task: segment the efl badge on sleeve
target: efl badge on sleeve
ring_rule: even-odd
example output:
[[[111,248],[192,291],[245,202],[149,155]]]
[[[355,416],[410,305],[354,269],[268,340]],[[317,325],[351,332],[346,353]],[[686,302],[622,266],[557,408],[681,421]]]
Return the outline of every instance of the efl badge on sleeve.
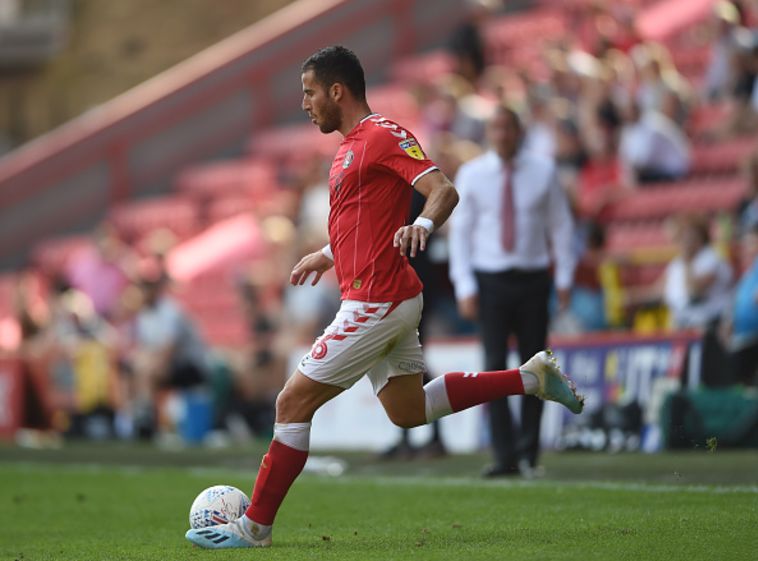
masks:
[[[415,159],[420,160],[425,159],[425,155],[416,140],[412,138],[410,138],[399,143],[399,146],[410,156]]]

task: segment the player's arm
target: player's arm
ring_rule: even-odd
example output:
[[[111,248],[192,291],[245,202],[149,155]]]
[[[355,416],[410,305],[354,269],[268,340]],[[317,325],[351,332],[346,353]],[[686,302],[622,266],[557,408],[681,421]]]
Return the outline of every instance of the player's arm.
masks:
[[[316,273],[311,284],[316,285],[324,273],[334,266],[334,261],[330,246],[328,245],[322,249],[307,255],[300,260],[291,272],[290,281],[291,285],[303,285],[311,273]]]
[[[399,248],[401,255],[409,254],[411,258],[416,256],[417,252],[425,250],[427,240],[432,231],[442,226],[449,217],[459,200],[459,196],[452,182],[438,169],[425,174],[415,182],[414,187],[427,199],[420,215],[413,224],[401,227],[394,236],[394,246]]]

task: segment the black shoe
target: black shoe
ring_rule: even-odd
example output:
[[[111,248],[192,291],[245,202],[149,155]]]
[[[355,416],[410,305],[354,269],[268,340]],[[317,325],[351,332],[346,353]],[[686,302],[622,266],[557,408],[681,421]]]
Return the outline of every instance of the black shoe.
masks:
[[[517,466],[505,466],[495,464],[487,467],[482,472],[482,477],[487,478],[512,477],[521,475],[521,474]]]
[[[448,455],[448,453],[442,441],[438,440],[431,440],[421,447],[417,449],[417,457],[424,459],[435,459],[444,457]]]
[[[390,448],[380,453],[379,456],[379,460],[410,460],[416,455],[416,449],[406,441],[401,441]]]

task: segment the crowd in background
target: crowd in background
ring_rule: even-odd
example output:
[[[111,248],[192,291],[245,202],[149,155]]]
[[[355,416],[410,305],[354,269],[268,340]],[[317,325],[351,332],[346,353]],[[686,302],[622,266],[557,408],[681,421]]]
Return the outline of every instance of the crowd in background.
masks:
[[[693,84],[679,72],[666,46],[643,41],[635,29],[636,12],[624,3],[579,3],[569,11],[571,35],[545,38],[538,62],[528,65],[493,64],[483,38],[482,26],[491,15],[491,2],[471,2],[469,17],[450,39],[451,72],[409,84],[419,109],[418,123],[406,123],[417,134],[430,158],[452,179],[460,165],[485,150],[487,120],[497,102],[517,108],[525,124],[524,148],[555,159],[561,185],[569,197],[578,234],[574,244],[578,259],[570,309],[553,317],[553,332],[572,333],[640,326],[651,310],[665,311],[653,325],[703,331],[707,355],[736,366],[709,376],[721,382],[757,383],[758,347],[758,152],[744,163],[745,200],[727,216],[675,216],[667,224],[676,248],[661,268],[658,282],[620,290],[614,272],[630,264],[630,257],[606,250],[606,229],[614,207],[652,183],[679,180],[691,174],[693,142],[719,142],[758,131],[758,27],[748,2],[717,2],[707,31],[711,35],[708,65],[702,80]],[[171,294],[172,281],[165,265],[166,246],[141,254],[120,238],[118,231],[105,225],[94,234],[94,248],[74,254],[54,278],[47,279],[43,304],[34,295],[43,291],[31,276],[18,284],[15,306],[21,327],[29,426],[96,437],[148,438],[172,423],[169,388],[193,395],[210,395],[216,407],[210,426],[238,435],[267,433],[273,422],[273,399],[285,379],[292,350],[309,347],[340,306],[336,279],[328,273],[316,287],[290,287],[286,278],[297,257],[327,244],[329,160],[315,152],[280,172],[291,202],[264,228],[272,259],[239,271],[234,287],[248,325],[248,344],[234,350],[210,349],[192,317]],[[427,250],[430,266],[424,284],[435,296],[429,313],[431,334],[471,333],[473,326],[458,317],[448,275],[445,229],[435,233]],[[694,131],[694,117],[702,106],[724,108],[724,117],[705,130]]]

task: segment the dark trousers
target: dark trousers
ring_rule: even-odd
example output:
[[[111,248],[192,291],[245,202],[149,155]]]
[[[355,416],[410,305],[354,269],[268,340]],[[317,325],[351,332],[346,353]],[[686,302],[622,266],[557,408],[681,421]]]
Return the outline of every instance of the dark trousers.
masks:
[[[535,353],[545,348],[548,328],[548,301],[552,283],[551,277],[547,270],[531,271],[510,271],[496,273],[476,273],[479,289],[479,317],[485,354],[485,367],[486,371],[506,369],[509,336],[515,335],[521,363],[525,362]],[[539,439],[543,402],[534,396],[522,396],[520,434],[516,439],[507,397],[489,403],[490,427],[495,464],[504,468],[515,468],[520,458],[528,461],[531,466],[536,466],[539,453]]]

